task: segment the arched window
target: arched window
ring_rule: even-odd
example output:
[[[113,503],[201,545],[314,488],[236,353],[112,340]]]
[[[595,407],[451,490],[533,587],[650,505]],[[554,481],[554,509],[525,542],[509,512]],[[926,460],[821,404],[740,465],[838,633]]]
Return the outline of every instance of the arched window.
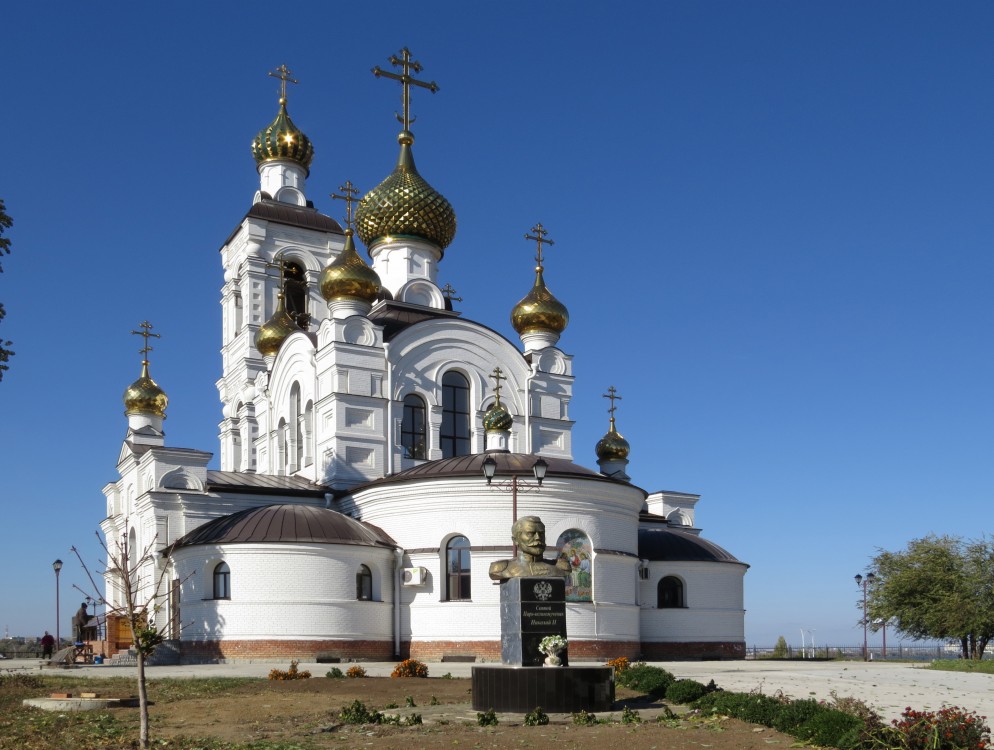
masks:
[[[469,383],[463,375],[457,372],[449,371],[443,376],[442,383],[443,410],[440,434],[440,443],[443,458],[468,455],[470,450]]]
[[[281,473],[286,474],[289,461],[289,454],[288,425],[285,419],[281,418],[278,425],[277,432],[277,438],[278,462],[277,470]]]
[[[592,563],[593,557],[592,546],[589,539],[583,531],[576,529],[569,529],[560,535],[557,544],[559,556],[569,562],[571,571],[566,580],[566,601],[592,601],[592,576],[593,570]]]
[[[313,401],[308,401],[305,407],[303,419],[303,438],[304,448],[303,455],[305,464],[310,466],[313,462],[313,449],[312,451],[313,441],[314,410]]]
[[[426,410],[425,403],[418,395],[410,394],[404,398],[403,407],[403,415],[401,435],[401,444],[404,449],[406,458],[422,460],[426,458]]]
[[[678,578],[673,576],[667,576],[660,580],[657,588],[658,608],[685,608],[683,582]]]
[[[291,459],[291,470],[299,471],[303,463],[304,444],[303,433],[303,415],[301,405],[301,396],[299,383],[294,383],[291,388],[290,395],[290,430],[291,448],[289,452]]]
[[[287,313],[291,316],[302,329],[307,330],[310,321],[310,317],[307,311],[307,301],[308,293],[305,269],[296,262],[284,261],[284,296]]]
[[[363,564],[359,566],[356,575],[356,599],[366,601],[372,600],[372,576],[370,568],[367,565]]]
[[[215,566],[213,574],[213,599],[231,599],[230,578],[230,569],[226,562],[220,562]]]
[[[136,570],[138,563],[138,547],[136,531],[134,528],[131,528],[128,535],[128,543],[127,558],[129,571],[133,579],[136,579]]]
[[[469,539],[462,536],[456,536],[449,541],[446,547],[446,558],[447,584],[446,599],[450,601],[471,599],[471,556]]]

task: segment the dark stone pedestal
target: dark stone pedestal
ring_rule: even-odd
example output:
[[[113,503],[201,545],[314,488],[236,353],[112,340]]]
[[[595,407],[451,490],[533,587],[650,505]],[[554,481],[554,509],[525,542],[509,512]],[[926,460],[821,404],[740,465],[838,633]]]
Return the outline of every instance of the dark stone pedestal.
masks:
[[[498,712],[526,713],[538,707],[547,712],[562,713],[610,711],[614,702],[615,688],[612,668],[603,666],[589,667],[515,667],[503,665],[484,665],[472,667],[472,705],[474,710],[485,711],[491,708]]]
[[[542,666],[546,656],[539,651],[539,645],[545,636],[558,635],[566,639],[565,581],[558,577],[516,577],[502,582],[500,592],[502,662],[507,665],[531,667]],[[564,666],[568,665],[568,649],[558,654]]]

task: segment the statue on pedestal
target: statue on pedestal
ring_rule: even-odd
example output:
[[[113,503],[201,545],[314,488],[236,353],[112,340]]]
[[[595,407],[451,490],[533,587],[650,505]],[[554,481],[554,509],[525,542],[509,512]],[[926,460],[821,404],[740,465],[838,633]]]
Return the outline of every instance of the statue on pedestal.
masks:
[[[489,575],[492,580],[503,581],[511,578],[526,577],[567,577],[571,571],[569,562],[564,559],[549,561],[542,558],[546,547],[545,538],[545,527],[540,518],[536,516],[525,516],[515,521],[512,527],[512,539],[518,550],[516,558],[496,561],[489,567]]]

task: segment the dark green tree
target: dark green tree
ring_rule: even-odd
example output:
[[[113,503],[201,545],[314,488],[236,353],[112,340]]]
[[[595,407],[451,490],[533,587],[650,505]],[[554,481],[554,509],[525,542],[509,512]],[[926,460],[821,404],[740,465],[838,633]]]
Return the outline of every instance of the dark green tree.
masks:
[[[0,257],[10,253],[11,241],[8,237],[3,236],[6,230],[12,226],[13,222],[11,218],[7,213],[3,199],[0,199]],[[13,343],[10,341],[4,341],[0,338],[0,381],[2,381],[4,372],[10,368],[7,363],[12,355],[14,355],[14,351],[8,348]],[[2,321],[6,313],[2,302],[0,302],[0,321]],[[0,264],[0,272],[2,272],[2,264]]]
[[[867,604],[870,621],[893,622],[900,633],[912,638],[929,638],[959,641],[963,658],[981,660],[988,641],[994,636],[994,542],[990,539],[966,540],[956,537],[931,535],[910,542],[904,550],[897,552],[879,551],[872,561],[877,572]]]

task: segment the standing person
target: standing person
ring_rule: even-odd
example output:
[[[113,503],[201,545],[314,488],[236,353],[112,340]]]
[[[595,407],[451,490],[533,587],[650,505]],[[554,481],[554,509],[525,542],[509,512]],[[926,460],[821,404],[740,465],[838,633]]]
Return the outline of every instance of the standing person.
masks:
[[[43,651],[43,658],[47,659],[51,659],[55,642],[54,637],[47,631],[45,631],[44,635],[41,639],[41,643]]]
[[[74,638],[76,643],[82,643],[84,640],[84,630],[89,620],[89,615],[87,607],[88,603],[84,601],[77,612],[73,617],[72,622]]]

